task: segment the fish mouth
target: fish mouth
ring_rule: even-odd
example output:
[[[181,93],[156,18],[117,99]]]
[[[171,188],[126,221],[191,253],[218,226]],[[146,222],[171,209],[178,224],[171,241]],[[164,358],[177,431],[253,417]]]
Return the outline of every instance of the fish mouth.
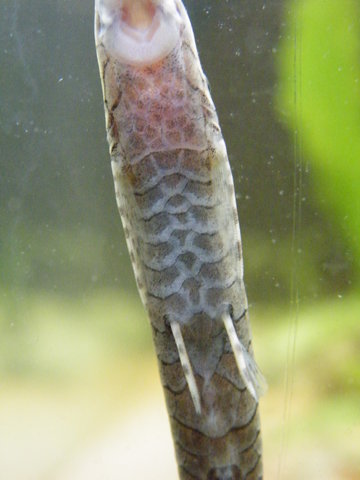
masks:
[[[150,42],[160,26],[160,19],[159,11],[153,1],[149,0],[123,0],[121,10],[121,24],[120,26],[125,34],[131,37],[136,41],[140,43],[145,42]]]
[[[153,1],[149,0],[123,0],[121,9],[122,11],[122,21],[131,28],[136,30],[145,31],[149,29],[152,25],[156,14],[156,6]]]
[[[148,65],[157,62],[168,55],[178,44],[180,36],[180,27],[182,20],[176,7],[175,0],[96,0],[96,31],[97,43],[102,43],[106,50],[122,63],[134,65]]]

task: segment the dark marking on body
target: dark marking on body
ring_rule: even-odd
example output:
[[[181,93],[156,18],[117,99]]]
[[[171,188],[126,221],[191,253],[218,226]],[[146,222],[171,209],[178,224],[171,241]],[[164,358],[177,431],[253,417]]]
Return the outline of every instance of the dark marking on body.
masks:
[[[117,142],[113,143],[112,142],[110,149],[110,154],[113,155],[115,155],[113,154],[117,151],[119,143]]]
[[[118,126],[115,120],[114,115],[112,112],[108,112],[108,128],[110,132],[110,136],[112,143],[118,143],[119,141],[119,135]]]
[[[207,479],[208,480],[241,480],[241,473],[239,469],[236,465],[232,465],[230,466],[220,467],[211,469],[208,474]]]
[[[115,112],[114,111],[118,106],[121,100],[122,95],[122,91],[121,93],[120,91],[117,97],[111,107],[111,112]]]
[[[108,57],[106,61],[104,64],[101,74],[102,76],[102,80],[104,84],[105,82],[105,77],[107,68],[109,64],[110,60]]]
[[[122,168],[122,172],[128,179],[131,185],[135,185],[137,181],[137,177],[133,170],[132,166],[131,165],[127,163],[128,164],[124,164]]]

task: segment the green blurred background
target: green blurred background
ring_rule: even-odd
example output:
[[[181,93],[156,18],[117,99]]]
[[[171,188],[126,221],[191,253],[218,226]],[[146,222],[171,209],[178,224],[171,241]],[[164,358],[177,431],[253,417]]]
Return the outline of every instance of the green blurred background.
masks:
[[[0,8],[0,398],[0,477],[9,480],[108,480],[176,479],[176,469],[148,323],[136,289],[115,202],[105,132],[102,100],[93,37],[93,4],[82,0],[2,0]],[[235,180],[245,259],[245,278],[250,305],[256,355],[269,383],[268,393],[261,401],[264,447],[265,480],[325,480],[360,479],[360,112],[360,6],[357,0],[187,0],[187,6],[228,147]]]

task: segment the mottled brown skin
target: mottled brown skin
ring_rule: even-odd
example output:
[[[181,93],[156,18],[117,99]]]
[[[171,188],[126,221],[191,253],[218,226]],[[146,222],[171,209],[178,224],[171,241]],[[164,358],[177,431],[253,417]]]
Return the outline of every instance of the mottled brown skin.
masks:
[[[114,176],[116,196],[140,294],[148,312],[169,416],[181,480],[262,480],[261,442],[258,403],[249,392],[240,376],[222,320],[224,312],[230,312],[239,339],[252,355],[247,302],[242,273],[242,258],[239,229],[232,178],[217,117],[199,61],[190,26],[185,18],[179,45],[167,57],[152,65],[142,66],[125,65],[112,56],[101,42],[96,43],[103,89],[107,131]],[[180,324],[185,346],[190,359],[201,401],[201,414],[196,413],[179,355],[170,324],[175,321]],[[180,0],[175,1],[181,16],[186,15]],[[100,18],[96,16],[96,32],[100,27]]]
[[[261,444],[259,418],[257,408],[244,387],[233,382],[223,374],[226,367],[227,377],[232,374],[234,379],[239,376],[237,370],[232,353],[224,351],[210,385],[205,386],[203,378],[197,374],[196,378],[202,395],[204,413],[200,416],[196,416],[186,384],[182,380],[181,367],[178,360],[173,363],[167,363],[158,355],[161,377],[166,399],[174,441],[180,476],[181,480],[202,479],[234,480],[239,479],[254,479],[258,480],[262,478]],[[220,411],[228,409],[238,414],[221,435],[204,433],[204,422],[208,413],[209,405],[216,408]],[[176,357],[176,347],[172,339],[171,332],[160,333],[153,330],[155,346],[173,343],[171,351]],[[228,452],[230,444],[236,450],[230,461]]]

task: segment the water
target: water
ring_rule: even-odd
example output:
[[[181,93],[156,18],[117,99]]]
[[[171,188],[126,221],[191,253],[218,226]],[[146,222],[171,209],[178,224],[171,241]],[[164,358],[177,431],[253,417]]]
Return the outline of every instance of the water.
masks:
[[[148,325],[138,297],[116,207],[103,123],[103,110],[93,37],[93,7],[92,2],[3,0],[0,9],[0,143],[0,262],[1,266],[0,315],[0,476],[12,480],[81,478],[80,472],[87,472],[87,480],[99,478],[99,470],[88,466],[98,462],[107,444],[103,470],[117,478],[116,449],[132,449],[131,438],[147,439],[153,430],[152,418],[166,426]],[[242,232],[246,280],[257,357],[268,379],[269,391],[261,404],[265,457],[265,479],[339,479],[360,477],[356,448],[360,437],[357,407],[360,377],[357,358],[358,264],[354,229],[356,210],[350,194],[352,185],[358,186],[358,172],[342,142],[356,146],[357,119],[350,107],[357,104],[357,67],[350,52],[340,59],[332,40],[336,31],[347,32],[343,45],[352,45],[351,32],[359,32],[359,24],[351,17],[355,2],[350,2],[342,16],[336,14],[335,1],[319,17],[315,2],[301,1],[207,1],[187,2],[203,65],[208,77],[232,163]],[[321,68],[309,70],[313,25],[323,34],[317,46],[329,79],[317,103],[309,95],[322,80]],[[308,118],[322,119],[321,111],[327,111],[326,119],[340,118],[345,127],[316,129]],[[333,173],[326,168],[335,152],[344,152],[343,170]],[[170,463],[168,473],[157,472],[157,462],[144,462],[157,478],[173,478],[174,464]],[[160,449],[169,449],[166,427],[153,437]],[[321,179],[338,186],[338,201],[322,186]],[[142,441],[142,459],[148,458],[147,442]],[[340,81],[348,101],[337,93]],[[325,136],[326,131],[348,134]]]

